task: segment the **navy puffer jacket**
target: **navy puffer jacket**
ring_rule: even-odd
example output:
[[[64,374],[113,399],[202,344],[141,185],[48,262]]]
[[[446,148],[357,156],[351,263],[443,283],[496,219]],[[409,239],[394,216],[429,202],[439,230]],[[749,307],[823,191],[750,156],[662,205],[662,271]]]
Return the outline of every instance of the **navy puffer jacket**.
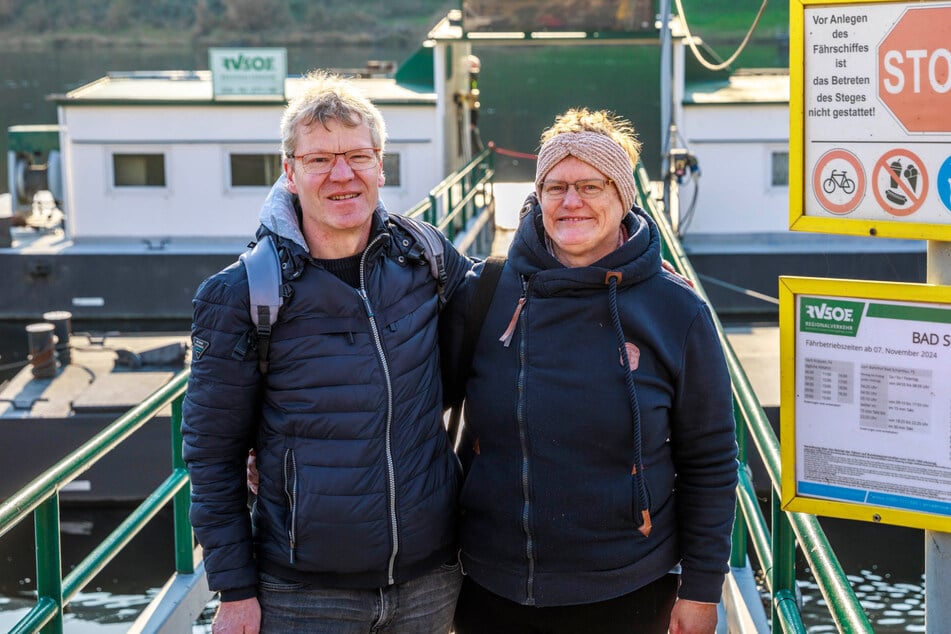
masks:
[[[442,423],[437,336],[438,297],[428,266],[411,256],[412,239],[388,222],[382,205],[376,211],[369,244],[361,259],[361,290],[356,290],[316,264],[305,249],[289,194],[273,191],[262,213],[263,229],[277,235],[287,296],[270,338],[269,372],[260,373],[244,265],[235,264],[203,282],[194,301],[192,372],[183,410],[184,451],[192,481],[191,519],[202,547],[211,589],[221,591],[223,601],[254,596],[258,569],[285,578],[331,587],[379,587],[412,579],[451,559],[455,546],[455,513],[460,471]],[[250,520],[246,505],[245,463],[250,446],[256,448],[261,488]],[[458,286],[470,263],[446,242],[447,296]]]

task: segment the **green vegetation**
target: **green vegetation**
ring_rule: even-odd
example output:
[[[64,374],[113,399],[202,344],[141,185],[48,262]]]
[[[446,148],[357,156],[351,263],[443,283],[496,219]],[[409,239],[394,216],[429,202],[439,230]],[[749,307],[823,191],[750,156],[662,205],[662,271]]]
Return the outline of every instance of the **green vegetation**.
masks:
[[[353,3],[336,0],[81,0],[0,0],[0,46],[21,48],[52,43],[87,43],[91,45],[130,44],[148,45],[181,42],[214,45],[289,45],[313,42],[358,44],[372,41],[417,42],[448,10],[459,6],[459,0],[365,0]]]
[[[703,41],[702,51],[705,59],[713,64],[730,57],[743,40],[752,25],[763,0],[681,0],[690,33]],[[759,67],[787,67],[788,62],[789,2],[773,0],[765,9],[749,43],[731,69]],[[690,56],[688,60],[688,77],[706,74]],[[676,12],[676,2],[671,9]]]
[[[451,9],[460,7],[463,0],[364,0],[360,2],[331,0],[0,0],[0,48],[19,49],[58,43],[85,44],[97,46],[167,44],[228,45],[296,45],[312,43],[358,44],[380,42],[415,45],[435,23]],[[691,30],[725,58],[739,42],[751,25],[762,0],[681,0]],[[756,32],[756,39],[782,39],[788,32],[788,3],[775,1],[766,8]],[[672,10],[676,13],[676,2],[672,2]]]
[[[762,0],[680,0],[691,31],[696,35],[708,39],[712,36],[721,37],[726,35],[742,37],[750,27],[762,3]],[[773,0],[766,8],[757,28],[758,33],[772,32],[777,29],[788,30],[789,14],[789,3]],[[672,8],[675,12],[676,5],[672,3]]]

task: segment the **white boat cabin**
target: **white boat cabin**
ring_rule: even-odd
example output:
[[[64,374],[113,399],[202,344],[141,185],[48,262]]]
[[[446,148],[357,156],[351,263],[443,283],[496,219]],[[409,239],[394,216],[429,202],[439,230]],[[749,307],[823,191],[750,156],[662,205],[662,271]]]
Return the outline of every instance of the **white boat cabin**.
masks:
[[[301,77],[285,77],[283,94],[275,97],[243,96],[215,97],[211,70],[114,73],[55,98],[58,108],[63,199],[67,237],[75,243],[116,239],[158,240],[167,243],[248,240],[256,230],[259,209],[268,190],[281,173],[279,124],[285,104],[302,88]],[[432,187],[471,156],[468,132],[448,129],[454,122],[468,122],[467,100],[452,97],[467,90],[466,51],[449,51],[450,45],[438,44],[417,53],[417,83],[401,83],[398,76],[357,76],[356,83],[383,112],[389,132],[383,161],[386,184],[380,195],[390,211],[404,211],[425,198]],[[460,116],[446,116],[446,107],[460,109]]]

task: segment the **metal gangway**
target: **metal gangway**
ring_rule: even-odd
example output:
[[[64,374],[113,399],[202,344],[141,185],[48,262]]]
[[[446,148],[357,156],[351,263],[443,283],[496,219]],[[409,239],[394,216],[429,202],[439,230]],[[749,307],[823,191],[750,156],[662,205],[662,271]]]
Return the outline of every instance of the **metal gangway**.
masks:
[[[36,602],[10,632],[17,634],[33,633],[60,634],[64,631],[64,611],[71,600],[169,503],[173,507],[174,562],[167,562],[171,577],[128,631],[145,633],[188,632],[213,596],[207,586],[200,554],[188,519],[189,481],[181,453],[181,412],[189,374],[188,367],[137,406],[120,417],[0,505],[0,538],[31,516],[35,525],[36,567]],[[737,517],[733,530],[732,573],[724,590],[722,632],[805,632],[796,590],[795,554],[799,543],[839,632],[874,632],[815,516],[780,510],[780,456],[778,440],[718,319],[718,331],[732,377],[740,462]],[[68,574],[62,575],[59,491],[171,404],[170,436],[171,474]],[[491,147],[437,185],[410,213],[436,225],[463,251],[476,256],[488,255],[493,243],[496,209],[494,155]],[[657,201],[646,171],[640,165],[635,173],[640,203],[656,220],[663,237],[664,257],[706,297],[703,287]],[[771,482],[770,522],[763,516],[752,481],[748,460],[754,451],[760,455]],[[770,601],[770,625],[755,616],[762,608],[759,592],[749,590],[753,578],[748,555],[749,545],[756,554]]]

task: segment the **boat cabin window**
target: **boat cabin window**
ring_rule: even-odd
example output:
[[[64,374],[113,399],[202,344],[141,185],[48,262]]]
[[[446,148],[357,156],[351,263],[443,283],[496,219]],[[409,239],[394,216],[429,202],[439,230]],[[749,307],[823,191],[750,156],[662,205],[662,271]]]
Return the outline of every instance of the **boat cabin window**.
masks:
[[[276,153],[268,154],[230,153],[230,163],[231,187],[270,187],[280,176],[282,172],[282,162],[280,154]]]
[[[789,179],[788,160],[789,160],[788,151],[773,151],[771,154],[771,187],[788,187],[789,183]]]
[[[166,187],[164,154],[118,154],[113,154],[114,187]]]
[[[400,170],[400,153],[385,153],[383,159],[383,169],[385,176],[385,186],[390,187],[398,187],[401,185]]]

